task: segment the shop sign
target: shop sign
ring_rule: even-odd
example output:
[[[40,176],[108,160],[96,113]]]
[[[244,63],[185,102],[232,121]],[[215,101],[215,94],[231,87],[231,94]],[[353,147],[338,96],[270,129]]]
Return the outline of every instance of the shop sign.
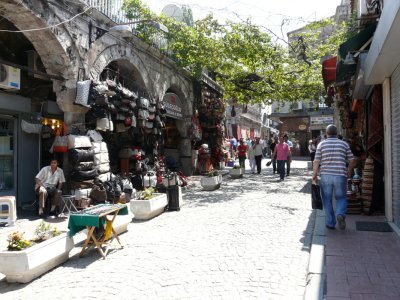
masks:
[[[171,93],[166,93],[163,98],[163,102],[166,110],[166,115],[169,117],[177,119],[183,119],[182,108],[182,103],[180,99],[177,94]]]
[[[300,125],[299,126],[299,130],[304,130],[308,127],[306,125],[302,124]]]
[[[311,117],[311,121],[310,119],[311,125],[326,125],[333,124],[333,116],[319,116],[317,117]]]
[[[0,119],[0,136],[3,136],[13,134],[13,124],[12,120],[6,119]]]

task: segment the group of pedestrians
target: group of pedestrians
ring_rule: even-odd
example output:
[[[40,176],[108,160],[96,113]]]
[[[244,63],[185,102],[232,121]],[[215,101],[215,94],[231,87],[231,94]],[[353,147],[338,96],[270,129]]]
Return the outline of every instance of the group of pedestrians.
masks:
[[[264,146],[259,137],[258,137],[253,140],[249,138],[245,143],[244,139],[240,139],[239,144],[237,148],[237,153],[240,167],[245,168],[245,161],[247,157],[249,160],[251,171],[254,175],[255,173],[260,174],[261,172],[261,164],[263,156],[263,150]]]
[[[340,230],[344,230],[346,226],[347,196],[347,181],[349,177],[351,181],[352,174],[356,161],[349,144],[338,135],[336,126],[330,124],[326,129],[326,138],[322,140],[317,138],[310,140],[309,145],[310,158],[313,163],[312,183],[315,184],[319,183],[321,190],[321,196],[325,213],[326,228],[333,230],[337,223]],[[267,165],[272,163],[273,167],[273,173],[278,173],[280,177],[279,181],[283,181],[285,177],[290,175],[291,151],[291,143],[286,134],[277,138],[273,138],[270,144],[271,160]],[[249,140],[246,142],[242,138],[236,148],[240,166],[244,168],[246,157],[248,157],[252,173],[261,173],[261,163],[264,148],[258,137],[254,140]],[[335,210],[333,204],[333,196],[336,200],[336,205]],[[321,178],[318,180],[318,173]]]

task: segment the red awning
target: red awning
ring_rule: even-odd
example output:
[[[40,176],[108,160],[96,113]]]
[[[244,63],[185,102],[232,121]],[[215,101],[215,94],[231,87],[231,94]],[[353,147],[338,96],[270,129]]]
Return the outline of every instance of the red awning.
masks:
[[[332,57],[327,59],[322,62],[322,75],[325,87],[327,87],[330,83],[335,82],[336,76],[336,71],[337,57]]]

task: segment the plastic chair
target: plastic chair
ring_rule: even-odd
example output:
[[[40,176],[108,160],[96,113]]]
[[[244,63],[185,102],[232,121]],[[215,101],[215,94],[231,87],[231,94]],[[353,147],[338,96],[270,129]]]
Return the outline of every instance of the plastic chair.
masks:
[[[16,209],[16,201],[14,196],[1,196],[0,199],[0,207],[4,206],[2,205],[7,205],[9,210],[5,211],[1,209],[0,212],[0,218],[7,217],[5,220],[8,222],[9,226],[14,226],[17,218]]]

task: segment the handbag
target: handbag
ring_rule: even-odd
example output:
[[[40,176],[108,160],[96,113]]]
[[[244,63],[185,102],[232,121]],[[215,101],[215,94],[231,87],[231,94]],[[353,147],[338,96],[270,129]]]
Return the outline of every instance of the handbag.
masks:
[[[115,81],[110,79],[106,79],[106,82],[109,90],[113,90],[112,91],[116,89],[117,85]]]
[[[91,84],[91,80],[87,80],[83,81],[78,81],[76,90],[77,88],[76,98],[74,103],[85,107],[90,107],[88,104],[90,89]]]
[[[124,147],[120,149],[118,153],[118,157],[122,159],[128,159],[133,156],[133,151],[132,149],[127,147]]]
[[[23,131],[27,133],[38,134],[40,133],[42,128],[42,124],[38,123],[30,123],[24,120],[22,120],[21,123],[21,127]]]
[[[73,170],[78,171],[89,171],[93,169],[94,169],[94,163],[92,162],[81,162],[73,166]]]
[[[95,104],[98,106],[108,106],[109,102],[108,100],[108,96],[104,94],[102,94],[97,96],[96,95]]]
[[[88,162],[93,161],[94,157],[94,152],[93,150],[79,149],[70,149],[69,152],[69,158],[73,164],[77,164],[81,162]]]
[[[101,135],[98,131],[94,130],[88,130],[87,134],[93,142],[99,142],[103,140],[102,136]]]
[[[148,99],[146,98],[145,98],[142,97],[138,99],[138,105],[140,108],[144,108],[147,109],[149,107],[150,103]]]
[[[312,198],[312,209],[320,209],[322,210],[323,208],[321,196],[320,190],[320,186],[317,184],[312,184],[311,194]]]
[[[94,202],[99,203],[105,203],[107,200],[107,193],[106,189],[102,186],[101,187],[96,185],[94,185],[91,191],[89,196]]]
[[[73,135],[71,134],[67,136],[68,149],[90,148],[92,147],[92,145],[89,137],[85,135]]]
[[[108,154],[108,148],[106,143],[104,142],[91,142],[92,148],[93,149],[95,154],[107,152]]]
[[[138,118],[143,120],[147,120],[149,116],[149,112],[147,110],[143,109],[139,109],[138,112]]]
[[[107,116],[107,110],[105,108],[98,106],[94,106],[91,111],[93,117],[97,119],[106,118]]]
[[[57,153],[64,153],[68,152],[68,140],[67,136],[56,136],[52,146],[51,148],[52,152]]]

